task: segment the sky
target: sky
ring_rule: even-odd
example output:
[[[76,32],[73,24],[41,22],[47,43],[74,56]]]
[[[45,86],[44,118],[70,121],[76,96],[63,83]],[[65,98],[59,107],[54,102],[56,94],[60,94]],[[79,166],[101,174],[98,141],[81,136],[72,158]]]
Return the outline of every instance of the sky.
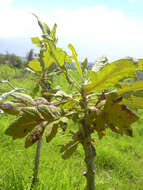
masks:
[[[47,23],[51,28],[56,22],[58,26],[57,31],[57,36],[59,40],[58,46],[68,51],[67,47],[69,43],[73,44],[78,53],[81,62],[86,56],[91,63],[99,57],[104,55],[111,61],[127,56],[131,56],[135,58],[143,58],[143,10],[142,12],[143,4],[143,0],[121,0],[117,1],[113,0],[19,0],[0,0],[0,53],[14,53],[20,56],[25,56],[30,49],[35,47],[31,42],[31,37],[40,36],[41,33],[36,20],[32,14],[33,13],[37,14],[41,20]]]

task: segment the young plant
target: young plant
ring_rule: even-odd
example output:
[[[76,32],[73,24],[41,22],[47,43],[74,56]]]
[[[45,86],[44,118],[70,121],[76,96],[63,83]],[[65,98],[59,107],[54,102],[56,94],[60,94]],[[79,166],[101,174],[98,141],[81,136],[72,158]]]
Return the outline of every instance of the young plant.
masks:
[[[136,60],[129,58],[122,59],[109,63],[107,59],[105,60],[106,64],[102,64],[97,70],[93,69],[87,72],[87,64],[88,62],[87,57],[80,65],[78,58],[78,56],[73,46],[69,43],[68,47],[71,51],[71,56],[57,46],[56,39],[54,36],[55,32],[51,32],[48,26],[37,18],[40,27],[43,33],[41,39],[37,38],[33,38],[33,42],[37,44],[41,49],[41,57],[29,64],[29,65],[33,70],[42,71],[43,59],[47,68],[54,63],[58,66],[59,70],[63,73],[69,83],[75,87],[76,91],[70,94],[68,94],[62,91],[52,92],[44,92],[45,98],[32,98],[22,93],[13,93],[12,96],[19,102],[15,103],[11,101],[9,106],[4,107],[5,103],[1,104],[0,108],[7,112],[11,110],[18,113],[18,117],[9,127],[6,131],[6,134],[12,136],[13,139],[26,137],[25,146],[26,148],[32,145],[45,134],[47,142],[50,142],[56,135],[60,127],[65,130],[70,126],[64,124],[70,120],[78,124],[77,130],[69,130],[71,140],[66,144],[62,145],[60,150],[63,159],[69,158],[77,148],[80,143],[82,145],[85,155],[85,162],[87,170],[84,174],[87,181],[86,190],[95,190],[95,166],[94,159],[96,155],[96,150],[94,146],[94,141],[93,134],[97,133],[100,139],[106,135],[106,130],[110,129],[114,132],[123,135],[133,136],[131,125],[139,119],[137,115],[131,110],[143,109],[143,81],[136,81],[136,71],[143,71],[143,59]],[[71,61],[75,63],[75,68],[80,76],[78,81],[71,76],[66,66],[67,63],[71,63]]]

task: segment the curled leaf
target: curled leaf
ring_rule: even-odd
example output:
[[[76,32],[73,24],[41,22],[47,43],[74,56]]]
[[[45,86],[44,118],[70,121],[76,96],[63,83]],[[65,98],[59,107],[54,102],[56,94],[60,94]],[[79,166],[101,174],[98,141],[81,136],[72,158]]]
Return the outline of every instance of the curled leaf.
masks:
[[[55,118],[60,117],[60,109],[59,108],[52,105],[42,105],[44,104],[40,105],[36,108],[38,108],[38,110],[44,118],[44,119],[48,121],[52,121],[54,117]]]
[[[10,95],[15,98],[17,101],[17,102],[25,104],[27,106],[33,106],[35,103],[31,96],[28,95],[23,93],[14,93]]]
[[[46,132],[45,133],[46,137],[46,141],[49,142],[56,136],[58,127],[58,123],[59,122],[55,121],[50,123],[46,126]]]
[[[43,123],[39,123],[41,124],[35,127],[34,128],[26,138],[25,143],[25,148],[27,148],[31,146],[42,137],[45,127]]]
[[[14,115],[17,115],[20,111],[25,105],[21,103],[16,103],[9,101],[5,102],[0,104],[0,109],[1,109],[6,113]]]

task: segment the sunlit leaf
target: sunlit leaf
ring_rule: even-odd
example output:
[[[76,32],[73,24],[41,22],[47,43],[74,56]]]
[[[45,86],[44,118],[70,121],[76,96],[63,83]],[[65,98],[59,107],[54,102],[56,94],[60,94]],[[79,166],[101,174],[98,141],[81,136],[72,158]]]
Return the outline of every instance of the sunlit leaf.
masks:
[[[50,66],[54,63],[56,63],[55,59],[51,56],[49,47],[47,47],[46,51],[43,52],[43,59],[45,66],[45,68],[49,69]]]
[[[45,31],[46,31],[46,33],[50,35],[50,30],[49,26],[45,23],[42,23]]]
[[[63,66],[65,63],[65,59],[67,55],[66,52],[60,49],[56,48],[56,47],[53,43],[53,42],[49,40],[50,41],[48,41],[51,53],[52,57],[54,58],[55,62],[61,66]]]
[[[32,39],[31,37],[32,43],[37,45],[37,47],[41,47],[42,44],[39,38],[37,37],[33,37]]]
[[[138,120],[138,116],[136,115],[125,106],[126,105],[121,104],[122,102],[122,98],[116,93],[112,93],[107,95],[105,100],[103,100],[96,105],[97,111],[95,108],[95,111],[91,112],[89,112],[89,116],[87,118],[87,122],[97,131],[100,138],[102,138],[105,134],[104,132],[107,128],[111,128],[111,130],[117,133],[122,134],[132,134],[128,132],[131,131],[131,127],[130,129],[131,124]],[[103,105],[101,104],[103,101]]]
[[[56,34],[57,24],[54,24],[53,28],[51,32],[51,35],[50,35],[53,40],[55,41],[56,39]]]
[[[37,59],[33,59],[35,60],[30,61],[28,65],[29,67],[35,71],[42,71],[42,68],[39,61]]]
[[[86,85],[85,86],[85,92],[90,92],[94,90],[98,91],[105,90],[116,85],[120,80],[129,77],[136,77],[136,76],[135,72],[138,70],[142,70],[143,68],[143,67],[139,66],[136,64],[131,60],[121,59],[106,65],[98,72],[94,72],[92,71],[91,79],[91,83]]]
[[[72,59],[72,57],[67,55],[66,55],[65,59],[65,63],[69,64],[73,64]]]
[[[78,60],[78,56],[72,44],[69,44],[68,47],[71,51],[72,52],[72,56],[75,62],[75,66],[80,75],[82,76],[82,72],[80,64]]]

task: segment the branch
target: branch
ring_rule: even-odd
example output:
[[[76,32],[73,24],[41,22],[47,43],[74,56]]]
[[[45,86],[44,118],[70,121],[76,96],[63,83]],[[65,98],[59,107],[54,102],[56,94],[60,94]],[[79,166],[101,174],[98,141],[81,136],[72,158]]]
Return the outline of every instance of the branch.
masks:
[[[26,89],[22,88],[16,88],[7,80],[3,81],[0,81],[0,83],[8,83],[11,88],[12,88],[14,89],[10,91],[5,93],[0,96],[0,101],[1,101],[5,98],[6,98],[12,94],[13,93],[17,91],[28,91]]]

